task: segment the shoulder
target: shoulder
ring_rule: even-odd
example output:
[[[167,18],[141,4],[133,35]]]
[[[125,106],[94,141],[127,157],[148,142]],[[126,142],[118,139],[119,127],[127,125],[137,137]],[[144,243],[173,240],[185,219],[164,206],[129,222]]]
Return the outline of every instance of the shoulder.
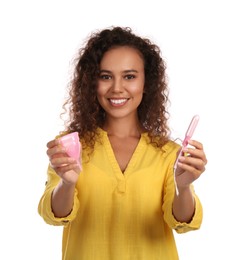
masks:
[[[160,151],[164,153],[168,153],[177,152],[180,148],[181,146],[177,143],[174,141],[170,139],[166,141],[164,145],[161,147],[159,147],[155,144],[158,143],[158,139],[156,142],[154,140],[152,143],[147,133],[144,133],[143,136],[145,140],[146,145],[153,148],[154,149],[158,151]],[[157,136],[156,138],[158,138]]]
[[[155,143],[150,142],[150,141],[147,135],[145,135],[145,141],[144,143],[143,150],[147,157],[154,161],[159,161],[165,163],[167,166],[169,163],[173,163],[176,160],[178,152],[180,148],[180,145],[175,142],[171,140],[168,140],[162,147],[158,147]]]
[[[162,148],[163,151],[168,153],[171,152],[177,152],[180,148],[181,146],[175,142],[171,140],[169,140]]]

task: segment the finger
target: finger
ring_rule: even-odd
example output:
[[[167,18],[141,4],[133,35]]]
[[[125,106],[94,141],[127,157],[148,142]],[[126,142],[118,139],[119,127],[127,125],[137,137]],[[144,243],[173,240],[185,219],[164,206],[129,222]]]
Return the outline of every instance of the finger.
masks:
[[[181,156],[179,160],[180,163],[190,166],[200,171],[204,171],[205,169],[205,163],[202,159],[198,158],[196,158],[188,156],[189,157],[185,156]]]
[[[70,164],[56,169],[59,169],[60,173],[62,173],[62,174],[72,170],[78,173],[80,173],[80,169],[78,164],[77,163],[71,164]]]
[[[198,169],[194,167],[192,166],[194,165],[191,165],[179,162],[178,164],[178,168],[179,167],[184,171],[182,172],[187,172],[192,176],[193,176],[194,179],[198,178],[202,173],[203,171],[204,173],[204,170]],[[182,175],[182,174],[183,173],[179,174]]]
[[[189,140],[189,142],[188,142],[190,145],[195,147],[196,149],[203,150],[203,144],[195,140]]]
[[[56,154],[62,154],[64,157],[66,153],[66,149],[60,145],[57,145],[53,146],[54,147],[48,149],[46,152],[49,157],[52,157]]]
[[[205,165],[207,162],[206,156],[203,150],[200,150],[192,148],[185,148],[184,150],[184,154],[186,154],[186,156],[197,158],[198,158],[204,161]]]
[[[59,167],[55,167],[53,168],[60,177],[63,178],[63,176],[67,174],[69,172],[73,171],[77,173],[78,175],[81,171],[81,169],[80,169],[78,164],[76,163],[72,164],[66,165]]]
[[[75,159],[71,157],[55,157],[50,159],[50,163],[53,168],[57,168],[66,166],[70,164],[75,164],[77,163]]]
[[[59,143],[60,143],[58,139],[55,139],[50,141],[46,144],[47,148],[51,148],[55,146],[59,145]]]

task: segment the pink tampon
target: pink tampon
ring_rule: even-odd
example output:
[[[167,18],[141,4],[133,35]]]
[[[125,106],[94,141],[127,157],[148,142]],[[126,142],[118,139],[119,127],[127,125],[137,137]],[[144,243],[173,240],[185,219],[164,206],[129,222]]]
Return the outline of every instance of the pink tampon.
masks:
[[[186,132],[185,137],[182,143],[183,148],[187,146],[189,141],[191,138],[199,121],[199,116],[197,115],[195,115],[192,119],[190,124]]]
[[[176,192],[177,196],[179,193],[177,188],[176,179],[176,170],[178,162],[180,157],[183,153],[183,149],[187,146],[189,141],[193,135],[193,134],[198,123],[200,118],[198,115],[194,115],[192,119],[188,128],[186,132],[184,140],[183,140],[181,149],[178,155],[174,165],[174,180]]]

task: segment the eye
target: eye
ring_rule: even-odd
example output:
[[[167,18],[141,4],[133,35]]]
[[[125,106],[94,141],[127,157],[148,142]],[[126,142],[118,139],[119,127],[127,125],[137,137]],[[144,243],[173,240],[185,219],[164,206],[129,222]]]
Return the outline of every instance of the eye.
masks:
[[[136,76],[132,74],[128,74],[124,76],[125,79],[130,80],[136,78]]]
[[[102,74],[98,77],[103,80],[107,80],[112,79],[112,76],[108,74]]]

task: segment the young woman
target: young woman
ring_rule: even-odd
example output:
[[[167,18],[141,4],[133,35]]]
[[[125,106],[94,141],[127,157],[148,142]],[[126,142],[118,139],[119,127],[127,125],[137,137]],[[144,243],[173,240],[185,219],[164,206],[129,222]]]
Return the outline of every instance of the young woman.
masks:
[[[47,185],[38,206],[39,213],[49,225],[64,225],[62,252],[65,260],[114,260],[139,259],[143,260],[160,259],[172,260],[179,259],[172,230],[182,233],[200,228],[202,220],[202,206],[193,189],[193,182],[205,171],[206,157],[201,143],[194,140],[189,141],[190,147],[184,151],[190,155],[180,157],[176,174],[176,182],[179,193],[175,194],[175,185],[173,168],[180,146],[171,140],[169,136],[167,103],[169,98],[165,72],[166,68],[159,48],[148,39],[141,38],[133,33],[130,28],[114,27],[93,33],[79,52],[73,78],[70,85],[70,95],[64,106],[64,110],[68,107],[70,116],[62,135],[76,131],[79,133],[82,150],[81,157],[82,171],[74,159],[68,156],[58,137],[47,143],[49,161]]]

